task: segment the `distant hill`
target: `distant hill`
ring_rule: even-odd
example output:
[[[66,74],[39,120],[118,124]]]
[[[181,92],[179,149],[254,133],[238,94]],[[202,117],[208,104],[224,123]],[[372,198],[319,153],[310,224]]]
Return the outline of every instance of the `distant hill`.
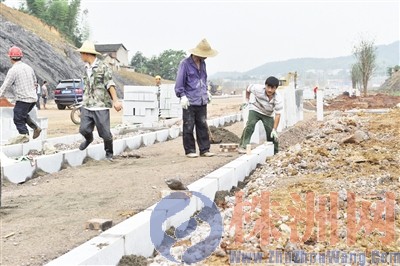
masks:
[[[211,76],[211,78],[235,78],[258,77],[264,77],[267,75],[280,75],[292,71],[298,71],[300,74],[310,70],[333,71],[341,69],[345,70],[349,70],[355,61],[354,55],[347,55],[349,56],[344,56],[332,58],[300,58],[266,63],[262,65],[245,72],[219,72]],[[387,67],[391,66],[398,65],[400,61],[399,57],[400,51],[400,41],[395,42],[387,45],[381,45],[377,46],[377,55],[378,71],[385,73]]]

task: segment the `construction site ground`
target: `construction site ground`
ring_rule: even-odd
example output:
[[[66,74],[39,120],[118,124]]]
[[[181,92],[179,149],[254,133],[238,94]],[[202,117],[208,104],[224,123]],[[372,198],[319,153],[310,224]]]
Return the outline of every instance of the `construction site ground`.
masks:
[[[41,265],[57,257],[97,235],[98,231],[84,229],[85,222],[93,218],[103,218],[112,219],[115,224],[156,203],[160,198],[160,191],[167,189],[164,179],[178,177],[186,184],[193,182],[239,156],[237,153],[220,153],[217,145],[212,145],[211,151],[216,152],[218,156],[211,158],[200,157],[192,160],[184,156],[181,137],[174,140],[141,148],[135,151],[136,157],[124,157],[116,156],[115,162],[101,161],[89,161],[80,167],[65,169],[57,173],[44,175],[18,185],[4,182],[2,196],[0,239],[0,265]],[[392,143],[370,140],[353,148],[363,150],[378,145],[393,153],[394,160],[399,160],[399,147],[393,144],[393,139],[399,139],[400,131],[400,110],[387,114],[373,114],[363,113],[359,115],[369,119],[369,129],[371,133],[378,134],[383,131],[390,136]],[[323,124],[317,121],[315,112],[307,111],[302,122],[280,134],[281,156],[292,156],[285,151],[290,147],[305,140],[308,134]],[[79,128],[70,121],[68,110],[57,110],[54,105],[49,105],[49,110],[39,110],[39,116],[49,117],[48,137],[77,133]],[[238,112],[241,102],[240,98],[214,100],[208,111],[210,118]],[[296,178],[292,176],[290,181],[282,182],[280,197],[288,197],[290,192],[299,192],[299,184],[303,183],[303,177]],[[355,168],[353,175],[366,175],[378,169],[375,164],[364,163],[362,167]],[[340,165],[329,165],[329,175],[323,178],[346,180],[346,176],[339,172],[335,173],[334,169],[340,168]],[[244,123],[236,123],[225,128],[240,137]],[[226,265],[227,258],[211,258],[207,261],[211,265]],[[111,122],[113,126],[121,123],[121,114],[111,111]],[[305,183],[310,185],[304,190],[311,189],[317,193],[320,188],[310,180]],[[398,168],[389,164],[387,171],[392,171],[394,176],[399,175]],[[311,101],[308,103],[311,109],[316,104]],[[393,107],[393,103],[385,107]]]

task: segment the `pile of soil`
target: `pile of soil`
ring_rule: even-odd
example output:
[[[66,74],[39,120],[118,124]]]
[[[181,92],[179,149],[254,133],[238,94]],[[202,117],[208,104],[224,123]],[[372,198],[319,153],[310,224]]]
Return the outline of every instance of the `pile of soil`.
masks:
[[[240,139],[237,135],[224,128],[218,128],[214,126],[209,126],[211,132],[212,138],[214,143],[239,143]]]
[[[131,255],[127,256],[123,256],[120,261],[119,260],[118,266],[133,266],[131,265],[140,266],[145,266],[149,263],[147,263],[147,259],[144,257],[142,256]]]

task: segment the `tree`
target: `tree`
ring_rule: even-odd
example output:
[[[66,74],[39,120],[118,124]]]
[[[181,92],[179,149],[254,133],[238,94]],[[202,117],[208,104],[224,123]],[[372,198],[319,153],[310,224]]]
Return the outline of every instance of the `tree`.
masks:
[[[148,59],[139,51],[138,50],[132,58],[130,64],[135,70],[136,72],[143,73],[147,73],[147,71],[146,67]]]
[[[359,70],[361,76],[361,80],[363,89],[363,96],[367,96],[368,82],[372,76],[376,68],[376,48],[374,45],[374,41],[370,41],[363,39],[358,45],[354,47],[353,53],[356,59],[356,65]]]
[[[362,81],[360,70],[360,68],[357,64],[353,64],[351,70],[351,76],[352,84],[352,88],[355,89],[358,87],[360,87],[360,85]]]
[[[182,50],[176,51],[169,49],[170,50],[166,50],[159,55],[158,60],[158,67],[159,67],[158,71],[159,71],[158,75],[161,75],[164,79],[175,80],[180,61],[186,56],[186,52]]]
[[[79,26],[78,20],[80,9],[81,0],[26,0],[26,12],[35,16],[35,17],[39,18],[49,25],[54,27],[64,35],[68,39],[73,42],[75,46],[80,46],[83,37],[88,31],[81,30]]]
[[[178,68],[180,62],[186,55],[185,51],[181,50],[177,51],[169,49],[164,51],[158,56],[153,56],[149,59],[147,58],[139,51],[132,57],[131,62],[131,66],[134,67],[137,72],[144,73],[152,76],[159,75],[166,79],[173,80],[175,79]]]

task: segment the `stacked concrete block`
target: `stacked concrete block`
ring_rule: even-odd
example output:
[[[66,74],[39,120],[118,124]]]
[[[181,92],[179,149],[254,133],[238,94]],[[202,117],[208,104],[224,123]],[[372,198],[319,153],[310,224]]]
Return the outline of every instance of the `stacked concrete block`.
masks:
[[[297,121],[302,121],[304,119],[303,112],[303,91],[302,89],[299,89],[295,90],[296,110]]]
[[[176,96],[174,86],[175,88],[175,84],[162,84],[160,87],[160,107],[161,117],[164,118],[178,118],[182,117],[182,108],[180,104],[180,99]]]
[[[0,128],[1,132],[0,137],[1,137],[0,142],[1,145],[7,144],[12,138],[17,137],[19,133],[14,124],[13,119],[13,107],[0,107],[0,114],[1,118],[0,123]],[[37,110],[35,106],[29,114],[32,119],[43,129],[40,135],[36,140],[42,140],[46,139],[47,135],[47,131],[48,125],[47,118],[38,118],[37,114]],[[28,126],[30,138],[32,138],[33,130]]]
[[[123,123],[142,123],[146,122],[149,123],[158,121],[158,102],[157,98],[158,88],[154,86],[124,86],[124,92],[123,115]]]

